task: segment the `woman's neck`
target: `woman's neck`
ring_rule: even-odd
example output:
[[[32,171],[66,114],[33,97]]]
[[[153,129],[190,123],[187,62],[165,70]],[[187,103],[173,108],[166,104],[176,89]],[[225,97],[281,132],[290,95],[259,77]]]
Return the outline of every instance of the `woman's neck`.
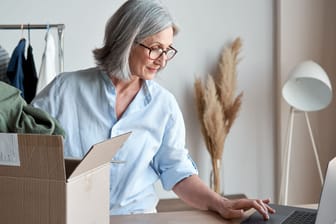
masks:
[[[119,119],[126,110],[127,108],[131,103],[141,88],[142,82],[142,80],[137,77],[133,78],[129,81],[125,81],[121,80],[111,77],[111,80],[115,87],[116,91],[116,97],[115,110],[117,119]]]
[[[131,91],[132,92],[137,92],[139,91],[141,87],[142,81],[140,78],[136,77],[132,77],[131,80],[126,80],[128,81],[117,79],[119,78],[111,77],[110,78],[112,82],[115,87],[117,93],[122,94],[122,93]]]

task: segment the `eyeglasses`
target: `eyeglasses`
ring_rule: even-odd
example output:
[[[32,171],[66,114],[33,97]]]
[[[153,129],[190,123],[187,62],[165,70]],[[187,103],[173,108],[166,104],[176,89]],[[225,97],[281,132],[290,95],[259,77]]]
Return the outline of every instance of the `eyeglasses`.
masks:
[[[162,56],[164,52],[166,55],[166,59],[167,61],[171,59],[176,55],[177,51],[176,49],[170,46],[168,49],[164,50],[162,48],[158,47],[152,47],[152,48],[145,45],[141,43],[136,43],[139,45],[149,50],[149,58],[152,60],[156,60]]]

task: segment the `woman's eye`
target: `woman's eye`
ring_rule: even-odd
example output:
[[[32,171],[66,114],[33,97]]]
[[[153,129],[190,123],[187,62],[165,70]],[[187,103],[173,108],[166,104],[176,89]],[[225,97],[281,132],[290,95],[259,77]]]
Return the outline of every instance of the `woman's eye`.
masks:
[[[162,49],[158,46],[154,46],[150,48],[152,49],[150,50],[158,50]]]

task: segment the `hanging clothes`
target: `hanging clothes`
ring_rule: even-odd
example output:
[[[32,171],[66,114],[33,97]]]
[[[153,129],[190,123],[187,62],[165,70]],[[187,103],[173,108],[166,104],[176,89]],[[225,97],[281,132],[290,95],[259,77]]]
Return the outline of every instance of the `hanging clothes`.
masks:
[[[17,88],[21,91],[21,96],[24,97],[24,87],[23,83],[24,75],[24,70],[23,66],[24,66],[25,57],[24,52],[25,54],[26,39],[22,38],[14,50],[10,59],[7,70],[7,75],[10,81],[11,85]]]
[[[1,47],[1,44],[0,47],[0,81],[7,82],[9,85],[10,81],[7,76],[7,69],[10,58],[8,53],[5,49]]]
[[[38,78],[37,89],[36,94],[37,94],[47,85],[54,79],[57,73],[56,72],[56,63],[55,58],[56,52],[55,48],[55,43],[54,39],[52,35],[48,30],[45,36],[45,47],[44,52],[42,58],[41,65]]]
[[[35,96],[36,92],[37,80],[37,75],[34,62],[33,55],[33,50],[30,44],[28,45],[27,60],[25,57],[25,52],[26,40],[21,38],[18,45],[14,50],[9,62],[7,70],[7,76],[9,79],[11,85],[21,90],[21,95],[26,101],[29,104]]]
[[[24,98],[28,104],[32,101],[36,94],[36,89],[38,80],[35,65],[33,54],[33,49],[31,45],[29,44],[27,51],[27,59],[25,60],[24,67],[24,77],[23,81],[24,87]]]

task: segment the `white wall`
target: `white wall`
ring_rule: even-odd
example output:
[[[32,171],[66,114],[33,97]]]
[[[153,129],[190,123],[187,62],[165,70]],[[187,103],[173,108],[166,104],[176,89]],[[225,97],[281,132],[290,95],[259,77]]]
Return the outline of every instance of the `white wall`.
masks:
[[[242,61],[238,66],[238,84],[239,92],[244,90],[243,104],[239,115],[227,139],[225,146],[223,164],[223,188],[225,194],[244,193],[250,197],[275,197],[274,190],[275,115],[274,106],[275,98],[274,77],[273,14],[273,1],[267,0],[256,0],[252,1],[238,0],[164,0],[180,26],[181,30],[175,41],[175,46],[179,51],[178,55],[171,61],[166,69],[158,76],[157,81],[173,92],[179,103],[185,118],[187,133],[187,146],[199,168],[201,178],[208,183],[210,168],[210,159],[206,150],[199,128],[194,100],[193,82],[196,76],[204,76],[214,71],[221,50],[239,36],[243,41],[243,46],[241,54]],[[4,24],[39,23],[62,23],[66,24],[65,35],[65,70],[71,70],[88,67],[94,65],[91,50],[102,43],[105,23],[108,18],[123,1],[119,0],[111,1],[104,0],[96,1],[83,0],[72,1],[60,0],[56,1],[36,0],[27,1],[11,0],[2,0],[1,7],[0,23]],[[20,38],[20,31],[8,31],[0,30],[0,44],[11,52]],[[39,66],[43,49],[44,31],[32,31],[31,36],[37,66]],[[159,189],[160,197],[174,197],[173,193],[166,193]]]
[[[194,100],[193,84],[196,76],[205,76],[214,70],[220,53],[224,46],[228,46],[234,38],[240,36],[243,41],[243,48],[241,54],[242,60],[238,67],[238,82],[239,92],[244,90],[244,94],[242,109],[227,139],[225,146],[223,163],[224,193],[229,194],[243,192],[252,197],[261,197],[268,196],[273,197],[273,153],[274,149],[273,84],[273,10],[271,1],[232,1],[214,0],[206,2],[202,0],[191,1],[167,0],[168,5],[181,27],[181,33],[177,36],[175,45],[179,50],[177,57],[159,77],[159,81],[168,88],[173,91],[180,103],[186,122],[188,134],[187,139],[189,148],[200,169],[200,176],[208,183],[210,168],[210,162],[199,128]]]

